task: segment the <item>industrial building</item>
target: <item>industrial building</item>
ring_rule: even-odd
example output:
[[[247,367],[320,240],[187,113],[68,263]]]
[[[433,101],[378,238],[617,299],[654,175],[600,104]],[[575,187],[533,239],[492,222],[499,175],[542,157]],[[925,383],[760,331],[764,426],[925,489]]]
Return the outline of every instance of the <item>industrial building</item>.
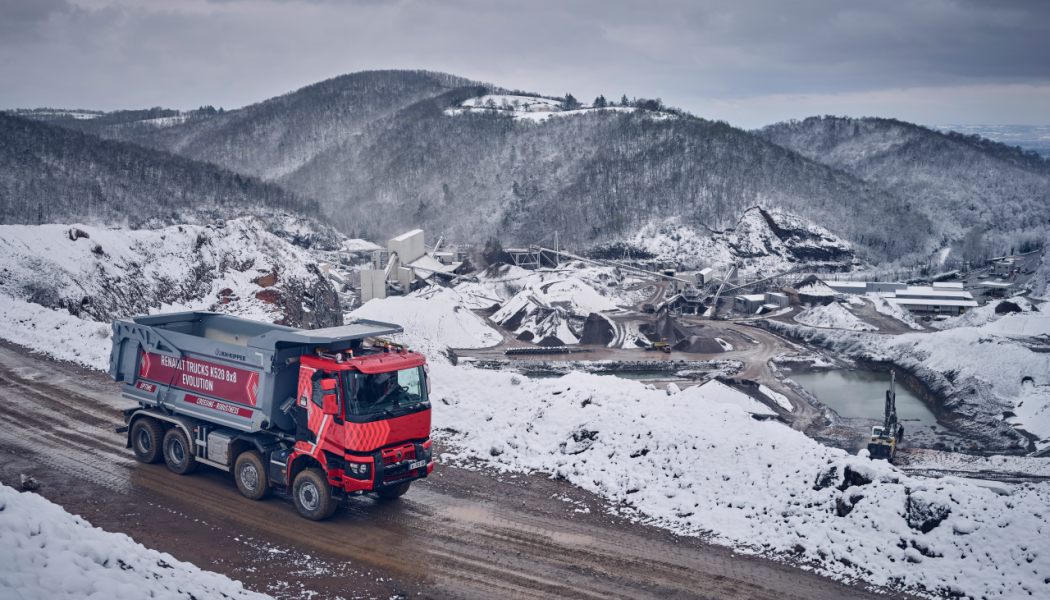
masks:
[[[454,276],[462,264],[454,252],[440,252],[441,238],[430,253],[426,252],[423,230],[417,229],[388,240],[388,250],[378,250],[373,253],[373,268],[361,270],[361,302],[365,303],[372,299],[386,298],[390,289],[400,293],[407,293],[416,287],[417,283],[436,275]]]
[[[769,292],[762,294],[743,295],[734,297],[734,301],[733,310],[747,314],[754,314],[762,312],[777,310],[788,307],[790,303],[789,297],[786,294],[773,292]]]
[[[841,293],[862,295],[868,293],[876,293],[884,297],[889,301],[915,313],[956,315],[964,313],[968,308],[976,308],[978,304],[970,293],[963,290],[962,283],[935,283],[931,286],[911,286],[901,283],[877,282],[854,282],[826,281],[825,283],[834,290]]]

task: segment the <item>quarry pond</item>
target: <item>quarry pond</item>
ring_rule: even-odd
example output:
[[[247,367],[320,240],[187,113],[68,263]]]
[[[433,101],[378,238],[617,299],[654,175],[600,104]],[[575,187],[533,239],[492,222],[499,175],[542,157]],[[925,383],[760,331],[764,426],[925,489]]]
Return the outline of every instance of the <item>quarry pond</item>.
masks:
[[[843,370],[833,370],[824,372],[792,373],[791,378],[822,402],[844,418],[865,418],[881,420],[884,413],[885,391],[889,389],[890,381],[890,373]],[[936,425],[936,418],[929,409],[911,388],[898,379],[896,385],[896,404],[898,416],[903,421],[918,421],[922,426]]]

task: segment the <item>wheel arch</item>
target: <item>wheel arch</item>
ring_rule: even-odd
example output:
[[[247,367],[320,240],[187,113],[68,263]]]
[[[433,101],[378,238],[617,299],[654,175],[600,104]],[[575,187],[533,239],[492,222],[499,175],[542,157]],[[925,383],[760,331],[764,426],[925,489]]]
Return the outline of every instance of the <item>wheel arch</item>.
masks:
[[[197,450],[193,441],[195,437],[193,434],[194,422],[190,419],[177,415],[168,415],[156,409],[140,409],[131,414],[128,418],[128,433],[126,441],[126,448],[132,448],[131,432],[137,420],[149,417],[154,419],[159,422],[165,431],[173,427],[179,427],[190,441],[191,451],[193,455],[197,455]]]
[[[286,485],[291,486],[294,482],[297,475],[302,471],[311,468],[318,468],[326,472],[325,466],[313,456],[306,454],[299,454],[290,461],[287,468],[288,473]]]

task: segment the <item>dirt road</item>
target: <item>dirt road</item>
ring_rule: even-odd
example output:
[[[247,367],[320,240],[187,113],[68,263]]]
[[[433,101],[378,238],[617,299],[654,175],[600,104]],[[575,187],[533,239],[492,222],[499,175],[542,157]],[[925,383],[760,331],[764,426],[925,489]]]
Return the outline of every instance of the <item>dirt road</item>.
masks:
[[[247,587],[282,597],[461,598],[875,598],[873,594],[771,561],[739,555],[730,550],[607,516],[601,500],[568,484],[538,476],[501,475],[439,465],[433,477],[417,484],[401,501],[383,504],[370,498],[353,499],[328,522],[316,523],[299,518],[289,498],[280,494],[260,503],[241,498],[228,474],[206,467],[191,476],[172,475],[164,465],[139,465],[112,427],[120,421],[117,407],[128,405],[104,375],[30,355],[23,349],[0,342],[0,480],[12,485],[23,472],[43,482],[39,493],[107,530],[124,532],[148,546],[243,581]]]

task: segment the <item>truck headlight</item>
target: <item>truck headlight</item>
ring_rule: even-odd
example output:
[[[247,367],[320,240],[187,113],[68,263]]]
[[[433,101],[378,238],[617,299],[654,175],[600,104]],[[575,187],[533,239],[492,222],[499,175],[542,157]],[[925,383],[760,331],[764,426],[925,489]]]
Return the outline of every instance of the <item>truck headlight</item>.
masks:
[[[366,480],[370,478],[370,465],[366,463],[347,462],[345,472],[346,475],[352,478],[360,480]]]

